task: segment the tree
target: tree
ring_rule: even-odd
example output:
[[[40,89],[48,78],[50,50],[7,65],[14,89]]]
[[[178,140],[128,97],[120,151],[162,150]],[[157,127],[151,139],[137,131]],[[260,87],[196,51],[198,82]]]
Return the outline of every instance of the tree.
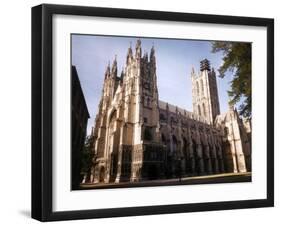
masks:
[[[93,163],[94,154],[92,149],[93,145],[93,137],[91,136],[87,136],[85,140],[85,141],[82,152],[81,157],[81,173],[86,174],[90,173],[91,168]]]
[[[223,55],[223,63],[218,70],[219,72],[219,77],[223,78],[226,76],[226,72],[230,72],[233,76],[233,78],[230,83],[230,90],[228,90],[228,94],[230,98],[229,104],[233,105],[241,101],[239,107],[239,111],[240,115],[250,120],[252,115],[251,96],[251,64],[252,58],[251,43],[234,42],[230,42],[214,41],[212,44],[212,52],[214,53],[222,51]]]

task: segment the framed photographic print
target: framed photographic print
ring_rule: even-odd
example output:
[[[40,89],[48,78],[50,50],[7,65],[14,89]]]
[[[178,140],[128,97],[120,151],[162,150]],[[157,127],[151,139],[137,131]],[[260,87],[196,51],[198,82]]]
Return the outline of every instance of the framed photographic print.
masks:
[[[274,89],[274,19],[194,14],[183,13],[43,4],[32,8],[32,217],[41,221],[46,221],[174,213],[245,208],[269,207],[274,205]]]

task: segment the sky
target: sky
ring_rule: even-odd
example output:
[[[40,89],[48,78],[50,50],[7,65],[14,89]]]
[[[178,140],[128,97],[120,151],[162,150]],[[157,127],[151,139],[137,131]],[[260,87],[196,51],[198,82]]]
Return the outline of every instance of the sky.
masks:
[[[90,115],[88,123],[87,134],[90,134],[98,108],[98,104],[100,100],[105,70],[109,62],[112,64],[116,54],[119,76],[123,66],[125,69],[125,64],[127,52],[130,44],[135,51],[136,40],[141,39],[142,53],[148,52],[149,55],[152,45],[155,49],[156,61],[156,70],[159,99],[190,111],[192,111],[191,70],[193,66],[195,70],[199,74],[200,65],[200,61],[206,58],[210,61],[211,67],[213,67],[218,75],[217,70],[222,63],[222,53],[211,53],[211,41],[169,39],[128,37],[107,36],[81,35],[72,34],[72,65],[76,66],[77,71]],[[217,77],[218,92],[219,96],[220,108],[221,113],[226,112],[228,108],[228,99],[227,91],[230,87],[231,75],[227,75],[222,79]]]

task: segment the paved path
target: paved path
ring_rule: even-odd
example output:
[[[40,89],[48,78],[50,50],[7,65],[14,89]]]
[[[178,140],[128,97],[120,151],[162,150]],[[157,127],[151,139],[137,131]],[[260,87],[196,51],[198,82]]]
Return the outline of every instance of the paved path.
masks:
[[[86,183],[81,185],[81,189],[90,189],[113,188],[120,188],[137,187],[152,186],[156,186],[165,185],[163,186],[172,185],[176,185],[199,184],[222,183],[246,182],[251,182],[251,173],[223,173],[225,174],[220,174],[200,176],[186,177],[181,178],[165,179],[152,180],[148,181],[132,182],[109,183],[105,184],[105,183],[96,184]]]

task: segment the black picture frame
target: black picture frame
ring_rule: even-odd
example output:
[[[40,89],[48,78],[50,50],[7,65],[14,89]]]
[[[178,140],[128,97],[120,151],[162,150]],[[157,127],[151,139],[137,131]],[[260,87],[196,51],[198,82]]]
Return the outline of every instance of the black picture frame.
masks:
[[[274,19],[260,18],[195,14],[171,12],[150,11],[126,9],[55,5],[43,4],[32,8],[32,218],[42,221],[50,221],[95,218],[115,217],[143,215],[203,211],[237,209],[247,208],[268,207],[274,206]],[[137,19],[207,23],[229,25],[244,25],[251,26],[266,27],[267,31],[267,123],[267,199],[216,202],[185,204],[173,204],[167,205],[104,209],[86,210],[79,210],[56,212],[52,210],[52,122],[52,79],[52,19],[54,14],[90,16],[117,18]]]

